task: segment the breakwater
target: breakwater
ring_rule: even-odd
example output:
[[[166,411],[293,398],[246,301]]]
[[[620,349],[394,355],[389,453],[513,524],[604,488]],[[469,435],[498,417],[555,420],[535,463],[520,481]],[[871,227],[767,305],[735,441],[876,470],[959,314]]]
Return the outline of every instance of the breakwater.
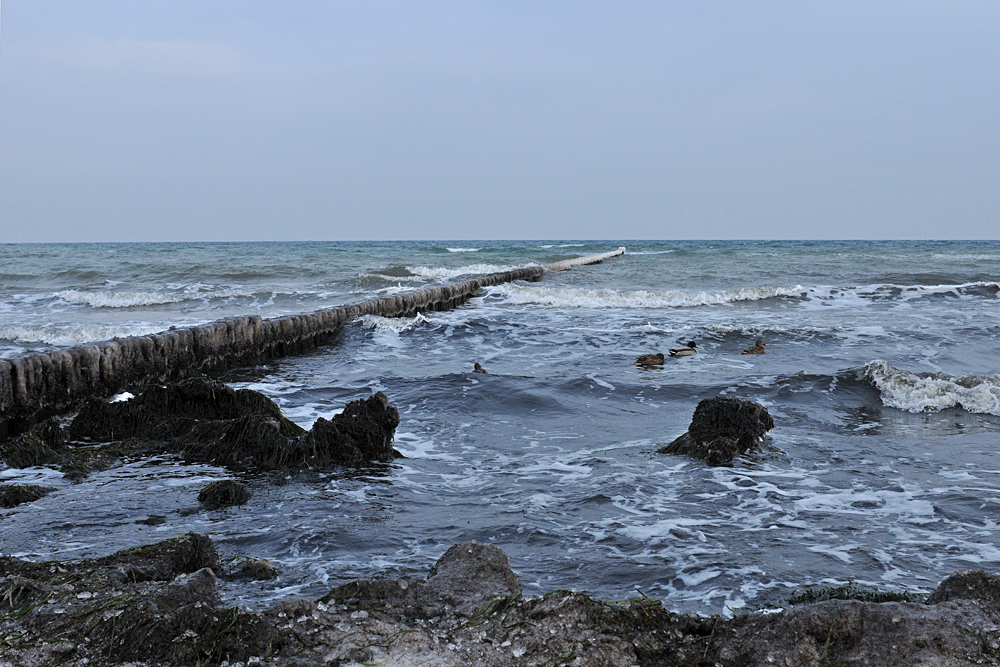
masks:
[[[128,388],[151,381],[160,381],[227,367],[259,363],[263,360],[311,349],[325,342],[343,326],[365,315],[389,317],[412,316],[419,312],[451,309],[464,303],[482,288],[519,280],[538,281],[546,269],[540,266],[530,266],[480,276],[458,283],[421,289],[306,314],[266,319],[254,315],[222,319],[199,326],[176,328],[154,335],[125,337],[53,351],[33,353],[0,361],[0,438],[20,433],[48,416],[70,409],[89,399],[109,396]]]
[[[626,251],[626,247],[618,247],[616,250],[603,253],[574,258],[545,265],[545,269],[551,271],[560,271],[567,270],[575,266],[580,266],[599,263],[606,259],[617,256],[623,255]]]

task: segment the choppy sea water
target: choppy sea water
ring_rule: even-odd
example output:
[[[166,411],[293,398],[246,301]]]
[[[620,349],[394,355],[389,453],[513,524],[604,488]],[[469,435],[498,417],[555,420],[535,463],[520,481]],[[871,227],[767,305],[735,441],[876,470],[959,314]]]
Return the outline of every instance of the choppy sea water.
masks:
[[[1000,567],[1000,243],[638,242],[604,242],[0,245],[0,355],[142,333],[250,312],[268,316],[301,312],[529,263],[543,264],[626,245],[627,255],[529,282],[493,287],[456,310],[403,319],[366,318],[347,327],[328,347],[222,376],[228,383],[265,392],[304,428],[339,411],[345,402],[383,390],[402,413],[395,446],[408,458],[368,469],[302,473],[286,479],[243,477],[255,496],[245,507],[214,511],[199,510],[196,493],[209,480],[232,476],[222,469],[161,458],[131,461],[73,484],[49,469],[0,470],[0,481],[32,481],[56,489],[42,500],[0,513],[0,552],[34,559],[94,556],[194,530],[212,535],[226,556],[259,555],[279,565],[281,578],[264,586],[225,584],[229,599],[260,607],[283,595],[319,596],[337,583],[380,575],[422,575],[449,545],[472,538],[504,548],[529,595],[566,587],[611,600],[649,594],[676,609],[718,613],[777,601],[798,587],[852,582],[925,591],[956,569]],[[766,451],[721,469],[654,451],[685,430],[698,400],[723,393],[766,404],[777,424]],[[631,365],[638,354],[665,350],[693,338],[701,353],[648,371]],[[762,357],[739,354],[760,337],[768,346]],[[475,360],[490,370],[487,376],[470,373]],[[136,522],[162,516],[159,526]]]

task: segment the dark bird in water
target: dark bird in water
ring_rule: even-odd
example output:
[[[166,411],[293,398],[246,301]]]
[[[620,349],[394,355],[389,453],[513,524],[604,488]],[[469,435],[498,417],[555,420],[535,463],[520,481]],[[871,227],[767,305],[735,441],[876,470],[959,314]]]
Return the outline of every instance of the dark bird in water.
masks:
[[[638,366],[649,367],[661,365],[664,363],[665,357],[663,353],[658,353],[656,354],[647,354],[639,356],[635,361],[634,364]]]
[[[488,372],[483,368],[479,362],[474,363],[474,368],[473,372],[475,373],[488,374]]]
[[[762,340],[757,340],[754,346],[748,348],[743,350],[742,354],[746,355],[755,354],[765,354],[765,345]]]
[[[669,356],[675,358],[691,356],[695,355],[698,347],[695,341],[690,341],[683,347],[675,348],[669,350]]]

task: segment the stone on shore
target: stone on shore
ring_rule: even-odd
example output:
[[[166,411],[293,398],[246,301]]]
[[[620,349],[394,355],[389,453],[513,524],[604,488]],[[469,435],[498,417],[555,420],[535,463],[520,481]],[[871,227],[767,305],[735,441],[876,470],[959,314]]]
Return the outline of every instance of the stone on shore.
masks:
[[[764,435],[774,427],[774,422],[765,407],[748,400],[726,397],[717,397],[703,400],[698,405],[687,431],[669,444],[659,449],[657,453],[681,454],[703,459],[710,465],[730,465],[735,457],[759,448]]]

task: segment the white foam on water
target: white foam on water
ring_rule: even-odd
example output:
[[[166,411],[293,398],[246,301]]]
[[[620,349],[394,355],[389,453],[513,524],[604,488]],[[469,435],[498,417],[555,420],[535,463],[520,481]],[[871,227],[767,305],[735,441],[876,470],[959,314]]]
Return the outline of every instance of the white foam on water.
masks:
[[[443,455],[437,452],[437,446],[434,440],[427,438],[415,433],[397,431],[395,435],[394,447],[408,459],[431,459],[456,460],[456,457],[448,455]]]
[[[903,369],[896,368],[884,360],[878,359],[866,364],[863,374],[864,379],[870,381],[879,390],[882,403],[888,406],[914,413],[929,411],[934,412],[950,408],[961,408],[969,412],[1000,416],[1000,375],[952,377],[944,374],[919,374]]]
[[[136,322],[132,323],[98,324],[92,323],[74,323],[31,325],[0,325],[0,338],[20,343],[41,343],[51,345],[70,345],[104,341],[117,337],[139,336],[160,333],[170,326],[164,323]]]
[[[449,252],[456,253],[461,253],[476,252],[480,251],[480,248],[453,248],[450,247],[446,248]]]
[[[126,391],[115,395],[109,399],[109,402],[114,403],[122,402],[126,402],[136,397],[130,392]]]
[[[287,293],[268,290],[258,292],[233,288],[214,289],[202,290],[200,285],[182,292],[113,291],[103,290],[90,292],[73,289],[56,292],[53,296],[67,303],[87,305],[96,308],[125,308],[173,304],[192,300],[225,299],[243,297],[250,297],[265,293]]]
[[[433,280],[456,278],[461,276],[487,274],[523,268],[523,266],[483,264],[474,264],[456,268],[416,266],[405,266],[406,270],[418,278]]]
[[[24,468],[7,468],[0,471],[0,481],[24,484],[31,484],[44,485],[63,478],[65,473],[46,467],[33,466]]]
[[[418,313],[414,318],[390,318],[373,315],[363,315],[358,321],[366,328],[371,329],[377,332],[390,332],[401,333],[409,330],[419,325],[432,322],[422,314]]]
[[[490,293],[503,298],[505,303],[516,305],[539,305],[561,308],[625,308],[636,309],[653,308],[660,309],[725,304],[746,301],[754,301],[786,296],[799,297],[806,291],[801,287],[765,287],[730,290],[691,292],[677,290],[661,291],[640,290],[632,291],[554,287],[543,287],[531,285],[505,284],[490,288]]]
[[[579,243],[577,244],[551,244],[536,246],[539,248],[546,249],[557,248],[582,247],[586,244]]]

